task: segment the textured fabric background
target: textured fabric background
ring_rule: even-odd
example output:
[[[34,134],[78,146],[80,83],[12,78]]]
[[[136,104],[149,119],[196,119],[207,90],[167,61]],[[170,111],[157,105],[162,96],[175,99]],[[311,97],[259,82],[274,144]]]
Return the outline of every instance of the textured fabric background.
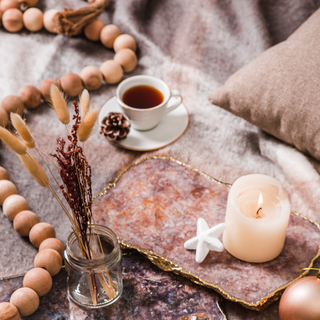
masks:
[[[191,165],[220,180],[232,183],[243,174],[260,173],[271,175],[279,180],[289,195],[293,209],[320,222],[319,206],[320,186],[318,173],[319,163],[304,156],[295,150],[261,133],[259,129],[219,108],[211,105],[207,97],[212,90],[222,85],[229,76],[272,45],[284,40],[315,11],[320,7],[320,0],[268,0],[263,1],[249,0],[113,0],[101,18],[104,22],[117,24],[123,33],[134,35],[138,45],[138,66],[131,75],[146,74],[162,78],[173,88],[180,90],[190,114],[190,126],[182,138],[168,147],[152,153],[126,151],[113,146],[96,130],[86,146],[86,153],[92,166],[94,194],[102,190],[104,186],[113,180],[121,170],[133,162],[152,154],[171,156]],[[37,86],[43,79],[59,77],[68,72],[79,73],[84,66],[91,65],[99,67],[105,60],[113,58],[114,53],[98,43],[89,42],[83,36],[71,38],[60,35],[50,34],[44,30],[38,33],[22,32],[11,34],[0,28],[0,100],[10,94],[17,94],[21,86],[29,84]],[[28,175],[11,152],[0,147],[0,164],[8,170],[11,179],[17,186],[19,193],[29,201],[30,207],[44,221],[51,223],[55,228],[59,239],[65,241],[70,229],[67,219],[49,192],[39,187]],[[22,273],[31,268],[36,251],[30,243],[16,234],[10,221],[3,217],[0,220],[0,277]],[[64,127],[59,123],[51,109],[44,102],[38,109],[25,112],[26,120],[40,148],[54,153],[56,137],[64,135]],[[41,0],[37,7],[45,11],[51,8],[61,10],[63,6],[76,7],[88,5],[81,1]],[[115,94],[116,85],[110,86],[104,84],[100,89],[92,93],[92,102],[100,107]],[[236,319],[242,308],[235,309],[229,304],[230,310],[236,310],[230,319]]]

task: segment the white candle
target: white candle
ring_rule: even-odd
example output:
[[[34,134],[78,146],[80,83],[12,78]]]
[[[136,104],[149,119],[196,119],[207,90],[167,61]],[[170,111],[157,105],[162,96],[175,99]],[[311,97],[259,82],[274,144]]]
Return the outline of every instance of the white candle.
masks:
[[[269,261],[277,257],[281,252],[284,245],[290,213],[290,205],[285,191],[277,180],[269,176],[257,174],[240,177],[231,187],[228,197],[226,216],[226,228],[223,235],[223,242],[226,249],[229,253],[239,259],[249,262],[264,262]],[[261,194],[263,204],[259,204],[259,198]]]

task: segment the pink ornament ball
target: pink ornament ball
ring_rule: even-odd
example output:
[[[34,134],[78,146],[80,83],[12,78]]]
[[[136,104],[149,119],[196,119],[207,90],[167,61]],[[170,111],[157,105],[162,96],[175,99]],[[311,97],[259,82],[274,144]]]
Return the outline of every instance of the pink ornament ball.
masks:
[[[291,284],[284,292],[281,298],[279,308],[280,320],[316,320],[320,319],[320,279],[314,276],[309,276],[300,279]]]

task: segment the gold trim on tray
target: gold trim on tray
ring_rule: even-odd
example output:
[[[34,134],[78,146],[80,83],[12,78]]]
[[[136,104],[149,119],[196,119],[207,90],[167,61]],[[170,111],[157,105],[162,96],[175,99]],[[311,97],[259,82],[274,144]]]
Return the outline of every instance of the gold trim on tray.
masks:
[[[164,271],[171,271],[188,279],[197,284],[214,290],[220,294],[226,299],[240,304],[245,307],[252,310],[260,311],[266,308],[266,307],[280,298],[284,290],[291,284],[302,277],[308,274],[310,270],[307,270],[301,275],[284,285],[276,289],[265,296],[255,303],[250,302],[234,297],[219,286],[208,282],[193,274],[185,270],[178,265],[167,259],[153,252],[133,246],[119,239],[120,244],[123,249],[127,249],[134,250],[142,254],[150,260],[154,264]],[[123,174],[127,172],[131,167],[136,166],[150,159],[158,159],[171,160],[200,174],[222,185],[231,187],[232,184],[220,181],[197,169],[189,165],[171,157],[161,157],[154,156],[150,157],[147,157],[129,166],[117,176],[113,183],[109,183],[102,192],[94,196],[93,200],[106,194],[111,187],[114,187]],[[291,213],[304,219],[307,220],[316,225],[320,231],[320,225],[311,219],[304,216],[292,210]],[[307,268],[311,268],[314,262],[320,255],[320,246],[317,255],[312,260]]]

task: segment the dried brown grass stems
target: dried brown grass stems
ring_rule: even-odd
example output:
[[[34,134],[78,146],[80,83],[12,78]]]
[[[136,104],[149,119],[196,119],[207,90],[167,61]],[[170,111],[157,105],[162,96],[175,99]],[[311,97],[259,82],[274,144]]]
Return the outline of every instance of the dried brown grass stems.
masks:
[[[81,111],[83,118],[79,115],[80,110],[77,101],[73,102],[74,108],[73,123],[70,134],[66,126],[67,139],[57,138],[57,144],[56,153],[49,156],[48,154],[36,147],[36,143],[34,139],[26,125],[24,120],[17,114],[11,114],[11,120],[14,127],[22,140],[21,140],[6,129],[0,127],[0,139],[17,154],[22,164],[30,174],[41,186],[49,189],[69,219],[72,228],[77,238],[79,247],[83,258],[88,259],[93,259],[100,258],[104,255],[101,242],[95,225],[92,210],[91,168],[86,158],[82,147],[78,146],[78,141],[85,142],[89,137],[97,120],[99,112],[97,108],[90,109],[90,100],[89,93],[85,90],[81,95],[80,99]],[[88,283],[91,292],[93,303],[97,305],[97,295],[99,283],[111,300],[115,297],[118,289],[116,284],[111,280],[107,268],[104,274],[95,274],[92,270],[88,278]],[[66,102],[63,95],[56,86],[51,85],[51,104],[56,113],[59,120],[65,125],[70,122],[70,117]],[[27,148],[32,149],[38,154],[49,171],[51,176],[61,191],[68,205],[62,200],[51,185],[48,176],[42,167],[38,162],[27,150]],[[63,184],[59,184],[55,176],[50,168],[48,158],[54,165],[54,167],[58,172]],[[57,164],[53,161],[52,157],[56,160]]]

